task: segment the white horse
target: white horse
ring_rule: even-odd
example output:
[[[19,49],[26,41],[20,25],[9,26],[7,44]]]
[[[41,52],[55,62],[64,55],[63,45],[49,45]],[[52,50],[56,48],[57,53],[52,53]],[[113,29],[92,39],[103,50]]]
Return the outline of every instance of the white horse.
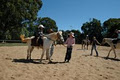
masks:
[[[50,50],[52,45],[54,41],[58,40],[62,42],[63,44],[64,40],[62,35],[62,31],[58,31],[60,32],[55,32],[44,36],[43,39],[43,46],[32,46],[31,44],[33,37],[28,38],[24,38],[24,37],[22,34],[20,37],[23,42],[27,42],[28,46],[27,53],[27,59],[31,59],[31,52],[33,51],[34,47],[38,47],[42,48],[42,53],[41,57],[40,62],[42,62],[42,58],[43,58],[45,51],[46,53],[46,58],[50,61],[48,62],[52,62],[50,59]]]
[[[88,49],[89,44],[90,46],[90,40],[89,39],[85,39],[83,40],[82,41],[82,50],[84,47],[84,50],[86,45],[87,47],[87,51]]]
[[[108,43],[108,46],[109,44],[111,48],[108,53],[107,58],[109,57],[111,51],[113,50],[114,52],[115,57],[113,58],[116,58],[116,53],[115,49],[119,47],[119,45],[118,47],[119,43],[115,44],[113,42],[114,39],[112,38],[104,38],[102,42],[102,44]],[[115,37],[115,39],[116,39],[116,38]]]

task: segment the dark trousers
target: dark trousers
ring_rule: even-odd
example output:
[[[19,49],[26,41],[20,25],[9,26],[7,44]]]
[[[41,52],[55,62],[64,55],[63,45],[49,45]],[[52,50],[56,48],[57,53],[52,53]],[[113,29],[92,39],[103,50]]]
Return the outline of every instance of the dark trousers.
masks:
[[[96,48],[96,45],[92,45],[91,52],[90,56],[91,54],[92,56],[93,50],[94,48],[96,52],[96,56],[98,56],[98,52]]]
[[[71,48],[67,48],[65,59],[65,62],[67,59],[68,63],[71,58],[72,50],[72,46]]]

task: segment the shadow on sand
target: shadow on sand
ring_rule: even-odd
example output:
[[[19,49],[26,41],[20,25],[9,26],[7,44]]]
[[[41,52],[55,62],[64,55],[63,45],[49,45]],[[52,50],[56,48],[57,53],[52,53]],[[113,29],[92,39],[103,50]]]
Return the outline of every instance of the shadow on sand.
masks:
[[[13,59],[12,63],[13,62],[20,63],[28,63],[41,64],[61,64],[66,62],[49,62],[44,59],[43,59],[41,63],[40,60],[41,59],[33,59],[29,60],[25,59]]]
[[[100,57],[106,60],[111,60],[116,61],[120,61],[120,59],[114,58],[102,57]]]
[[[78,50],[89,50],[87,49],[75,49]]]
[[[33,59],[29,60],[25,59],[13,59],[12,63],[13,62],[20,63],[33,63],[38,64],[39,63],[40,64],[39,60],[40,62],[40,59]]]
[[[93,56],[95,57],[99,57],[104,59],[107,60],[119,61],[120,61],[120,59],[115,58],[111,58],[99,56]],[[90,56],[92,55],[82,55],[86,57]]]

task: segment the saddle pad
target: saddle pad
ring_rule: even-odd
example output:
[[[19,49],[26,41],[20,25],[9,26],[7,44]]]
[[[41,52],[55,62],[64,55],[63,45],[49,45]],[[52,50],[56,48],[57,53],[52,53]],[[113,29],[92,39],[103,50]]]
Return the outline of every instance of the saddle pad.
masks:
[[[40,37],[37,41],[37,38],[33,38],[31,41],[31,46],[43,46],[43,41]]]

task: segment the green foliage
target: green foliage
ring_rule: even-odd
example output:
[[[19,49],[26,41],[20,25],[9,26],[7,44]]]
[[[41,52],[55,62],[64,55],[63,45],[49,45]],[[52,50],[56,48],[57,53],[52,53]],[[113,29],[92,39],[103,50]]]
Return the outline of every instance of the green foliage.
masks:
[[[39,11],[42,6],[42,1],[40,0],[1,0],[0,3],[0,26],[1,24],[0,29],[0,35],[1,33],[0,37],[3,39],[5,39],[5,34],[9,29],[9,33],[11,33],[12,35],[12,33],[17,31],[17,33],[19,33],[21,29],[19,28],[24,27],[25,23],[28,27],[29,25],[29,23],[33,23],[33,20],[34,22],[37,18],[37,15],[38,9]],[[12,37],[14,37],[13,34]],[[15,32],[14,34],[16,34]]]
[[[48,33],[49,31],[49,29],[53,29],[54,32],[58,31],[58,28],[55,21],[52,19],[48,17],[43,17],[45,18],[39,18],[37,21],[38,23],[44,25],[45,26],[44,33]]]
[[[120,18],[116,19],[118,18],[111,18],[107,20],[103,23],[104,37],[109,37],[114,38],[112,37],[117,37],[116,33],[115,32],[116,29],[120,29]]]
[[[84,23],[81,28],[83,32],[84,36],[85,39],[86,34],[87,36],[88,34],[91,41],[93,36],[94,36],[99,39],[100,42],[102,40],[102,36],[101,32],[102,32],[101,22],[98,20],[93,18],[92,21]]]
[[[69,33],[72,32],[74,33],[75,38],[77,45],[79,42],[80,44],[82,40],[81,33],[79,30],[69,30],[63,31],[62,29],[64,40],[67,41],[65,40],[69,37]]]

